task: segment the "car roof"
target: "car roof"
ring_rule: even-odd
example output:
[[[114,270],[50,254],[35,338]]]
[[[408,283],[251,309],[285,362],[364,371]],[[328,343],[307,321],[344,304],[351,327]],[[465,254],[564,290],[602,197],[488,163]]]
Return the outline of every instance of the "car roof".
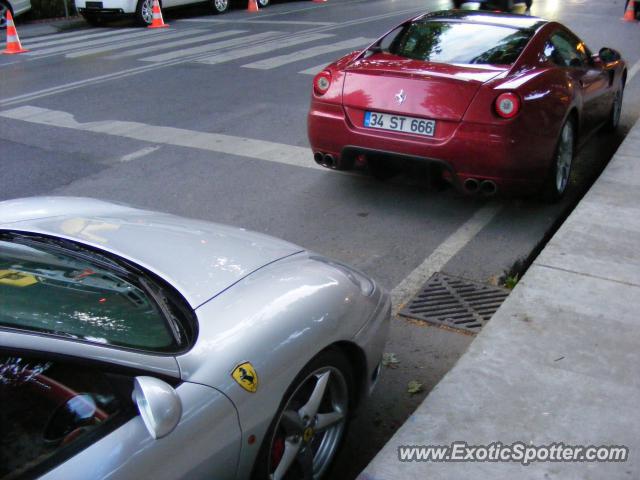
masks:
[[[518,29],[532,29],[537,30],[549,21],[538,17],[501,12],[465,10],[446,10],[444,11],[429,12],[414,19],[414,21],[422,20],[431,21],[450,21],[479,24],[494,25],[498,25]]]

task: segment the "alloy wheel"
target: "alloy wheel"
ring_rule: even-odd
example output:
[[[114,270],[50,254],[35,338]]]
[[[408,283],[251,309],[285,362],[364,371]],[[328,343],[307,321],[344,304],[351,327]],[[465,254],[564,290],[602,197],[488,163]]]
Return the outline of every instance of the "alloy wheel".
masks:
[[[153,20],[153,4],[152,0],[142,0],[141,11],[140,9],[142,20],[147,24],[151,24]]]
[[[0,29],[5,29],[7,26],[7,12],[9,11],[8,7],[5,3],[1,2],[0,3]]]
[[[329,366],[316,369],[300,383],[288,400],[278,419],[271,442],[269,452],[269,480],[285,480],[295,478],[317,480],[325,474],[339,447],[345,428],[348,415],[349,393],[346,379],[340,370],[334,367]]]
[[[264,8],[268,6],[270,2],[270,0],[257,0],[257,1],[259,8]]]
[[[567,121],[563,127],[561,134],[556,157],[556,190],[558,194],[562,194],[567,186],[569,179],[573,157],[574,143],[573,125],[571,121]]]
[[[213,0],[213,5],[216,12],[221,13],[225,12],[228,9],[229,5],[229,0]]]

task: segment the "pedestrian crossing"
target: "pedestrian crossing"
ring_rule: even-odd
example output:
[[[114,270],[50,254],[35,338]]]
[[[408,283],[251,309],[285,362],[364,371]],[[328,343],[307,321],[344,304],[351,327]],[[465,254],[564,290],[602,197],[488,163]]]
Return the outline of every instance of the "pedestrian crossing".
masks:
[[[56,34],[50,34],[23,39],[23,46],[31,51],[24,56],[33,60],[54,56],[61,56],[68,59],[98,58],[110,61],[126,59],[147,64],[195,63],[212,66],[236,62],[238,67],[257,70],[271,70],[291,65],[295,66],[300,74],[313,75],[342,54],[368,45],[374,39],[360,36],[345,39],[332,32],[328,33],[329,24],[296,32],[286,31],[287,22],[261,22],[262,31],[251,30],[250,22],[202,22],[193,22],[189,28],[179,28],[152,30],[136,28],[91,28]]]

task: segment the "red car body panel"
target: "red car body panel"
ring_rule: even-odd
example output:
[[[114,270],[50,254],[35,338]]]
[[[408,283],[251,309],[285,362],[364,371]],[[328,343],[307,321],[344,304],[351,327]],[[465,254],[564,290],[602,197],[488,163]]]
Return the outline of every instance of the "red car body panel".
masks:
[[[510,65],[461,65],[420,61],[397,56],[387,52],[374,52],[367,56],[355,51],[327,67],[332,80],[328,91],[323,96],[313,91],[308,119],[308,135],[313,154],[330,155],[336,160],[333,168],[351,164],[345,159],[360,153],[380,153],[438,163],[448,170],[450,178],[460,187],[467,178],[494,180],[501,191],[537,190],[548,175],[562,126],[570,114],[574,116],[580,134],[584,137],[604,122],[611,110],[615,93],[621,84],[626,65],[620,60],[604,66],[596,57],[591,68],[560,68],[541,54],[550,35],[558,30],[568,31],[560,24],[536,19],[541,23],[515,62]],[[366,110],[436,120],[434,137],[368,128],[363,123]],[[508,119],[500,117],[495,111],[495,100],[502,92],[514,92],[520,100],[521,108],[516,116]],[[519,23],[523,17],[498,14],[499,21],[509,23],[511,16]],[[393,98],[400,90],[407,96],[401,105]]]

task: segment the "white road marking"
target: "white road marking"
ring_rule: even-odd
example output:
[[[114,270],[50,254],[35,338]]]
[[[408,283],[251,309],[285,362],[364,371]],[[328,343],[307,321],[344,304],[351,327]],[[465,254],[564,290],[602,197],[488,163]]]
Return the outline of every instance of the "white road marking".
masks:
[[[462,225],[443,242],[415,269],[391,291],[391,295],[394,315],[401,310],[405,303],[422,287],[429,277],[443,268],[446,264],[450,260],[468,244],[477,234],[493,220],[500,211],[502,206],[490,203],[475,212],[473,216]]]
[[[152,153],[160,149],[160,146],[153,146],[151,147],[146,147],[139,150],[123,156],[120,158],[120,162],[127,162],[143,157]]]
[[[178,50],[141,59],[140,60],[148,62],[161,62],[209,52],[229,47],[232,47],[244,44],[250,44],[257,41],[271,38],[280,34],[283,32],[271,31],[261,33],[208,44],[190,48]]]
[[[44,55],[72,50],[80,48],[84,48],[104,44],[118,40],[127,40],[133,38],[148,36],[161,37],[167,35],[170,31],[162,29],[150,32],[145,30],[94,40],[87,41],[77,45],[62,45],[32,52],[35,55]]]
[[[230,51],[217,54],[199,59],[197,62],[207,64],[216,64],[265,53],[271,52],[275,50],[294,46],[305,43],[327,38],[335,36],[332,34],[323,34],[305,34],[270,43],[261,44],[250,47],[240,48]]]
[[[123,137],[158,144],[193,148],[283,164],[319,170],[327,170],[314,162],[309,148],[289,145],[228,135],[196,131],[171,127],[148,125],[144,123],[112,120],[82,123],[76,121],[71,113],[30,106],[25,106],[0,112],[0,117],[23,121],[30,123]]]
[[[78,35],[77,33],[72,37],[49,39],[45,41],[26,39],[23,43],[33,49],[38,49],[54,45],[59,45],[77,42],[79,46],[83,46],[83,41],[90,39],[94,39],[102,37],[116,37],[120,35],[129,33],[140,32],[140,29],[132,28],[125,29],[121,29],[115,30],[116,29],[104,30],[99,32],[87,34],[82,34]]]
[[[96,32],[105,32],[105,28],[90,28],[86,29],[77,30],[65,33],[53,33],[49,34],[30,37],[21,38],[22,43],[32,40],[38,42],[48,40],[54,38],[60,39],[81,34],[84,34]]]
[[[106,58],[112,59],[116,59],[133,56],[146,54],[152,52],[203,41],[207,41],[211,40],[239,34],[246,33],[246,30],[226,30],[220,32],[188,38],[187,39],[172,41],[164,41],[161,43],[147,47],[143,47],[112,55]],[[198,30],[199,33],[202,30]]]
[[[243,24],[259,24],[282,25],[298,25],[321,26],[325,26],[336,25],[336,22],[326,22],[304,21],[291,21],[269,20],[242,20],[228,19],[196,18],[198,19],[183,19],[179,22],[212,23],[223,24],[234,24],[238,23]]]
[[[627,83],[629,83],[632,79],[638,72],[640,69],[640,61],[638,61],[629,69],[627,79]]]
[[[36,99],[48,97],[87,86],[92,86],[123,78],[192,61],[195,59],[190,58],[180,58],[165,62],[136,67],[129,68],[106,74],[88,78],[39,90],[34,91],[0,100],[0,107],[5,107],[19,103],[28,102]],[[306,33],[310,34],[344,28],[357,25],[397,16],[402,16],[423,11],[423,8],[411,8],[413,9],[400,10],[385,14],[371,16],[345,22],[339,24],[334,26],[327,26],[310,29],[300,33]],[[25,60],[21,59],[16,61],[1,64],[0,68],[4,68],[17,63],[21,63]],[[30,61],[36,61],[44,57],[35,56],[28,59]],[[281,39],[288,38],[284,34]],[[262,15],[261,18],[263,18],[268,15]]]
[[[75,58],[103,53],[128,47],[153,43],[157,46],[163,46],[171,42],[167,42],[168,39],[174,39],[192,35],[203,32],[204,30],[199,29],[197,30],[193,30],[177,31],[173,30],[167,31],[168,35],[165,39],[161,40],[153,36],[146,38],[139,38],[129,41],[114,43],[108,45],[69,53],[65,55],[68,58]],[[220,36],[219,32],[217,35]]]
[[[307,49],[294,52],[290,54],[282,55],[250,63],[242,66],[246,68],[259,69],[265,70],[276,68],[291,63],[332,52],[351,49],[371,43],[374,39],[359,37],[340,42],[317,46]]]
[[[305,69],[297,73],[308,75],[315,75],[323,70],[329,63],[330,62],[325,62],[325,63],[309,68]]]

